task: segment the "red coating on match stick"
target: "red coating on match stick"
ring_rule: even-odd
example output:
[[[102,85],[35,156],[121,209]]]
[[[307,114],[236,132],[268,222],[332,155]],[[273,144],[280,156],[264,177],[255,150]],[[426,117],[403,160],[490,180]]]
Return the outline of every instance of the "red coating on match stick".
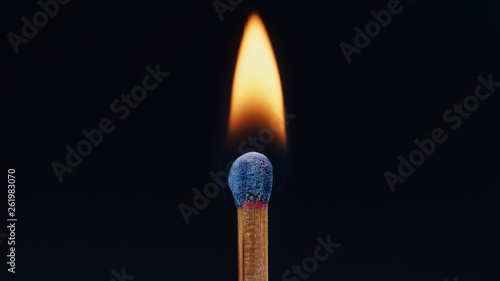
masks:
[[[267,209],[268,208],[268,204],[266,204],[259,200],[254,201],[256,202],[244,202],[242,206],[243,209],[252,209],[263,208]]]

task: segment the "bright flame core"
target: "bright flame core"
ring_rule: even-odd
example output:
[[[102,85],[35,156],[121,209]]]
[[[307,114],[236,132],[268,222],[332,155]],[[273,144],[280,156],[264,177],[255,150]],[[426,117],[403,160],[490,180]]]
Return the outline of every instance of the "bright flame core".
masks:
[[[229,135],[230,139],[246,138],[250,134],[255,135],[260,132],[263,134],[272,132],[274,138],[281,147],[286,148],[286,135],[283,96],[278,67],[274,54],[272,46],[264,25],[258,14],[253,13],[246,24],[237,59],[233,83],[229,122]]]

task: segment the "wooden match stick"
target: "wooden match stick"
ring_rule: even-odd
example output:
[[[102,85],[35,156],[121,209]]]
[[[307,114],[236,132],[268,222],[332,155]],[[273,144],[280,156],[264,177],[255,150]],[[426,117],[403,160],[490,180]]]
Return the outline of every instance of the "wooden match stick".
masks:
[[[242,207],[237,207],[238,223],[238,241],[239,263],[239,280],[268,280],[268,216],[267,205],[260,202],[254,203],[244,203]]]
[[[238,224],[238,249],[239,281],[268,281],[268,204],[272,186],[272,166],[269,160],[262,154],[255,152],[250,152],[240,156],[233,164],[229,176],[229,184],[233,194],[237,208]]]

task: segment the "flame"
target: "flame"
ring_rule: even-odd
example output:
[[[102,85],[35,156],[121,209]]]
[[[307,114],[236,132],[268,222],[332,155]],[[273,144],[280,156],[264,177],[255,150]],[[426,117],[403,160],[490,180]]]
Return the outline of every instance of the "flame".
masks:
[[[286,148],[286,135],[284,106],[282,90],[277,62],[273,50],[271,42],[261,19],[257,13],[253,13],[249,18],[244,30],[236,64],[233,83],[228,132],[231,140],[245,138],[251,135],[256,135],[265,128],[268,133],[272,131],[275,140],[282,148]]]

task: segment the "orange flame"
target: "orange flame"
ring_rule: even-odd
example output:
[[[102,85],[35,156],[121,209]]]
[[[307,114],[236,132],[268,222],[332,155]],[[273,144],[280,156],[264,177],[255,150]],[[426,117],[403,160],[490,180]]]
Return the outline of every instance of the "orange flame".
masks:
[[[229,138],[233,140],[253,134],[257,134],[261,129],[271,129],[275,139],[280,146],[286,148],[286,137],[285,118],[283,96],[279,72],[276,60],[270,40],[263,23],[258,14],[253,13],[250,17],[245,27],[238,55],[234,76],[229,121]]]

